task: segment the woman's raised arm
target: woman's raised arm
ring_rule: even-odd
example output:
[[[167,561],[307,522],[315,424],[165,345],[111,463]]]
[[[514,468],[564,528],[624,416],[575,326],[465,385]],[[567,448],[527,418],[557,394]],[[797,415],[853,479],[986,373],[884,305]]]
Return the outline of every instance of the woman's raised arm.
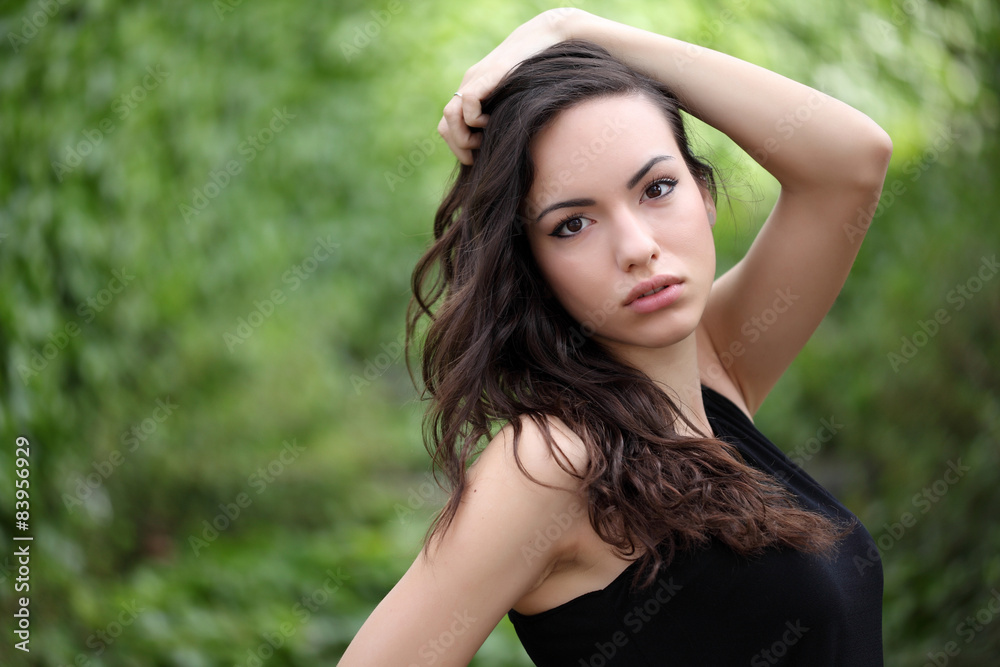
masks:
[[[479,102],[513,64],[561,40],[575,38],[594,42],[631,67],[668,85],[692,114],[726,134],[777,179],[782,188],[777,202],[746,256],[716,282],[702,321],[716,352],[753,413],[825,316],[843,285],[873,215],[893,148],[888,135],[865,114],[816,90],[768,70],[723,53],[611,21],[579,10],[561,9],[543,13],[522,26],[465,75],[457,97],[447,105],[439,129],[459,158],[466,162],[480,139],[464,125],[484,127],[489,119],[480,114]]]

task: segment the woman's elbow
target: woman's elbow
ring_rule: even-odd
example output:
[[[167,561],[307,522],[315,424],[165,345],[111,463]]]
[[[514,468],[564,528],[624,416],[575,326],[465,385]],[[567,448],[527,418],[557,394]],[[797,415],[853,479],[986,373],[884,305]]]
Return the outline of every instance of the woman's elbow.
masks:
[[[881,188],[886,178],[893,150],[892,140],[888,133],[873,122],[871,131],[863,144],[864,148],[860,151],[862,168],[858,170],[857,177],[860,186],[867,189]]]

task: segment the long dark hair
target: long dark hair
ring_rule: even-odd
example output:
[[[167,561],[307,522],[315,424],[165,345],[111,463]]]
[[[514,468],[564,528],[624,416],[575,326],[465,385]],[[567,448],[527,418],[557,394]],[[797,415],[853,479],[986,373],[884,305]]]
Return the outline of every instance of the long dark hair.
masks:
[[[548,294],[523,232],[524,204],[534,176],[529,144],[561,112],[587,99],[639,94],[663,108],[689,171],[715,196],[715,180],[712,167],[692,154],[684,129],[680,102],[667,87],[628,68],[594,43],[567,40],[529,58],[512,70],[482,104],[490,119],[471,166],[462,165],[434,220],[435,242],[417,264],[412,279],[413,297],[406,317],[408,351],[425,315],[428,319],[421,364],[425,396],[432,398],[424,423],[424,440],[436,469],[446,476],[452,495],[428,531],[428,543],[448,529],[466,487],[466,466],[504,422],[513,424],[515,458],[523,415],[536,422],[550,448],[558,448],[548,428],[548,415],[560,418],[584,441],[588,456],[588,469],[578,475],[557,455],[560,465],[580,479],[589,502],[589,518],[597,534],[626,558],[643,552],[639,573],[651,584],[659,567],[677,553],[717,539],[737,552],[749,555],[775,545],[810,551],[827,551],[843,530],[824,516],[804,510],[774,478],[744,463],[733,446],[710,437],[681,437],[674,426],[683,416],[676,404],[646,374],[620,361],[598,343]]]

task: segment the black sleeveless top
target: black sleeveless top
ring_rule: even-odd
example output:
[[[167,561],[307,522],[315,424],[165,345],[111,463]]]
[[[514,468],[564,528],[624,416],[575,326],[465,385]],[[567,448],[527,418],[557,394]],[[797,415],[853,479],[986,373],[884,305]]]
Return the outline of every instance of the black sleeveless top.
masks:
[[[634,590],[629,587],[639,562],[633,563],[604,589],[587,593],[539,614],[526,615],[510,610],[508,615],[527,653],[538,667],[659,667],[748,665],[755,667],[779,665],[871,667],[883,665],[881,618],[883,579],[878,550],[868,531],[857,520],[855,529],[840,542],[834,558],[775,548],[754,559],[743,558],[716,541],[702,550],[678,555],[649,588]],[[730,400],[703,386],[704,408],[716,437],[736,446],[747,463],[771,474],[786,485],[805,507],[840,519],[856,517],[769,441]]]

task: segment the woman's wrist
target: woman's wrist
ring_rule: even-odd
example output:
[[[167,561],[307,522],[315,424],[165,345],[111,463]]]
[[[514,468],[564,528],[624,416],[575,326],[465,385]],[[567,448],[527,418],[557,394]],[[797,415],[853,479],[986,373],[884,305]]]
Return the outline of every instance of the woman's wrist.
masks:
[[[679,62],[686,50],[700,51],[701,47],[667,36],[640,29],[575,8],[570,10],[554,10],[565,12],[562,29],[566,39],[578,39],[595,43],[608,51],[615,57],[629,66],[672,87],[680,87],[680,76],[665,76],[668,70],[664,65],[668,62]]]
[[[613,22],[578,8],[570,8],[550,11],[561,12],[560,19],[564,39],[579,39],[593,42],[607,49],[606,38],[607,25]]]

